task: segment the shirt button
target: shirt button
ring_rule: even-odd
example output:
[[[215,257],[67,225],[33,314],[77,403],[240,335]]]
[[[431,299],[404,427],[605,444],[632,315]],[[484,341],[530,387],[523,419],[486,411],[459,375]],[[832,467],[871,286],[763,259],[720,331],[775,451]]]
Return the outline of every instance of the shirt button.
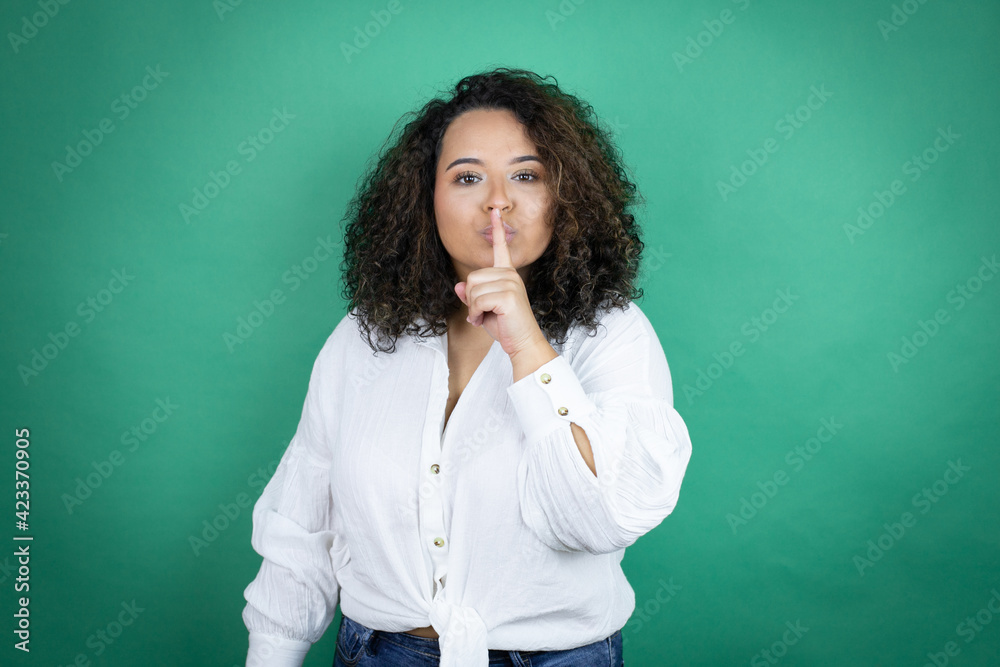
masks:
[[[568,409],[564,407],[560,407],[559,409],[558,407],[558,414],[562,416],[566,416],[568,413]]]
[[[430,469],[433,474],[438,474],[440,469],[439,465],[438,464],[434,464],[430,466]]]
[[[444,546],[444,539],[439,537],[435,538],[433,542],[435,546],[440,547]]]
[[[543,373],[540,377],[541,382],[544,384],[548,384],[551,380],[551,376],[547,373]]]

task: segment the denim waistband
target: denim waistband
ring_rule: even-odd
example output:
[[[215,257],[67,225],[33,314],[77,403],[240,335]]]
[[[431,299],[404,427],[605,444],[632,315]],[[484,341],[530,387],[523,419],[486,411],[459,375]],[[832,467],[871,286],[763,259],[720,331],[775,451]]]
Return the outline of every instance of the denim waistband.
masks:
[[[376,650],[379,642],[385,641],[404,649],[429,658],[440,658],[439,639],[414,635],[404,632],[391,632],[372,629],[344,615],[343,623],[349,635],[357,635],[364,651]],[[524,664],[520,659],[547,653],[547,651],[518,651],[489,649],[488,653],[490,665]],[[573,650],[584,651],[597,649],[591,644]],[[610,636],[614,639],[620,630]],[[594,643],[605,642],[607,638]]]
[[[440,658],[439,640],[435,638],[423,637],[403,632],[396,633],[372,629],[344,615],[343,622],[351,629],[361,635],[363,644],[367,645],[375,638],[389,641],[405,648],[422,654]],[[503,659],[510,656],[511,651],[490,649],[489,654],[490,659]],[[536,655],[540,651],[515,651],[522,656]]]

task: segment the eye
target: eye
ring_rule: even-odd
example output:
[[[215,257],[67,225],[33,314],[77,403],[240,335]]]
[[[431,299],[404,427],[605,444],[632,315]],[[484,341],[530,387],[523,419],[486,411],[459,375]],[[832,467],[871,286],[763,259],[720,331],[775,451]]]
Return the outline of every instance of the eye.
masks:
[[[539,176],[534,172],[530,170],[525,170],[513,175],[517,179],[522,176],[529,176],[532,178],[528,179],[522,180],[522,182],[532,182],[538,180]]]
[[[453,181],[462,185],[469,185],[474,184],[463,179],[472,178],[478,178],[478,175],[470,171],[459,173]]]

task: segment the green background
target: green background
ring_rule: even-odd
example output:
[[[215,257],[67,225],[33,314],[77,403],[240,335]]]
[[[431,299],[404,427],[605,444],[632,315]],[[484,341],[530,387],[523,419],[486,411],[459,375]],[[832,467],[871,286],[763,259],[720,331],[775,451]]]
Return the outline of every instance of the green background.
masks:
[[[223,13],[211,2],[70,2],[48,19],[37,2],[17,0],[0,9],[0,72],[2,363],[2,493],[8,546],[0,548],[0,664],[70,664],[81,654],[94,665],[243,665],[246,649],[242,592],[259,568],[248,507],[199,550],[190,541],[242,497],[255,501],[297,426],[312,361],[343,313],[337,257],[313,264],[307,281],[285,279],[327,237],[339,244],[345,207],[365,167],[401,116],[474,71],[500,65],[533,69],[589,102],[612,129],[647,203],[639,212],[646,243],[641,306],[659,334],[673,374],[675,405],[691,430],[693,454],[676,512],[627,551],[623,565],[636,593],[637,611],[624,632],[627,665],[921,665],[936,657],[953,665],[998,664],[1000,621],[987,605],[1000,584],[997,464],[999,283],[990,262],[1000,248],[997,186],[1000,5],[994,2],[915,2],[888,2],[673,2],[409,3],[350,57],[342,51],[387,3],[244,2]],[[13,649],[17,534],[31,534],[31,655]],[[31,530],[14,529],[14,429],[30,427]],[[232,159],[241,169],[200,214],[185,220],[179,209]],[[285,299],[240,345],[223,339],[277,288]],[[69,174],[53,169],[104,117],[114,128]],[[250,162],[238,146],[267,126],[276,108],[295,116]],[[159,398],[179,407],[131,452],[121,436],[152,416]],[[69,323],[80,328],[36,376],[18,371]],[[148,67],[168,73],[124,119],[114,101],[142,83]],[[110,646],[93,639],[132,601],[143,610]],[[858,207],[871,207],[899,179],[893,203],[857,234]],[[67,507],[65,497],[101,466],[113,472],[81,502]],[[305,665],[330,665],[338,616]],[[135,277],[117,294],[102,292],[122,269]],[[812,441],[825,419],[840,426],[827,442]],[[787,622],[809,629],[793,644],[783,643]],[[868,565],[858,563],[880,538],[887,550]],[[931,337],[919,333],[938,310],[943,321]],[[791,306],[773,312],[779,289],[792,294]],[[925,153],[934,163],[914,173],[912,159]],[[742,164],[769,145],[763,165]],[[87,298],[112,300],[90,315]],[[911,525],[887,531],[908,511]],[[753,174],[730,182],[734,167]],[[793,133],[782,119],[799,113]],[[945,474],[956,461],[968,471]]]

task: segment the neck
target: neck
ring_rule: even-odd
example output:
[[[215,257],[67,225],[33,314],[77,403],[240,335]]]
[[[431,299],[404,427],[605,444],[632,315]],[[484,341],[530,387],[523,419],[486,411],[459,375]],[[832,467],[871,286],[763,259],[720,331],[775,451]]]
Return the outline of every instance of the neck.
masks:
[[[459,309],[448,318],[448,336],[450,341],[475,346],[491,346],[494,339],[483,327],[475,327],[467,321],[468,309],[464,304],[460,304]]]

